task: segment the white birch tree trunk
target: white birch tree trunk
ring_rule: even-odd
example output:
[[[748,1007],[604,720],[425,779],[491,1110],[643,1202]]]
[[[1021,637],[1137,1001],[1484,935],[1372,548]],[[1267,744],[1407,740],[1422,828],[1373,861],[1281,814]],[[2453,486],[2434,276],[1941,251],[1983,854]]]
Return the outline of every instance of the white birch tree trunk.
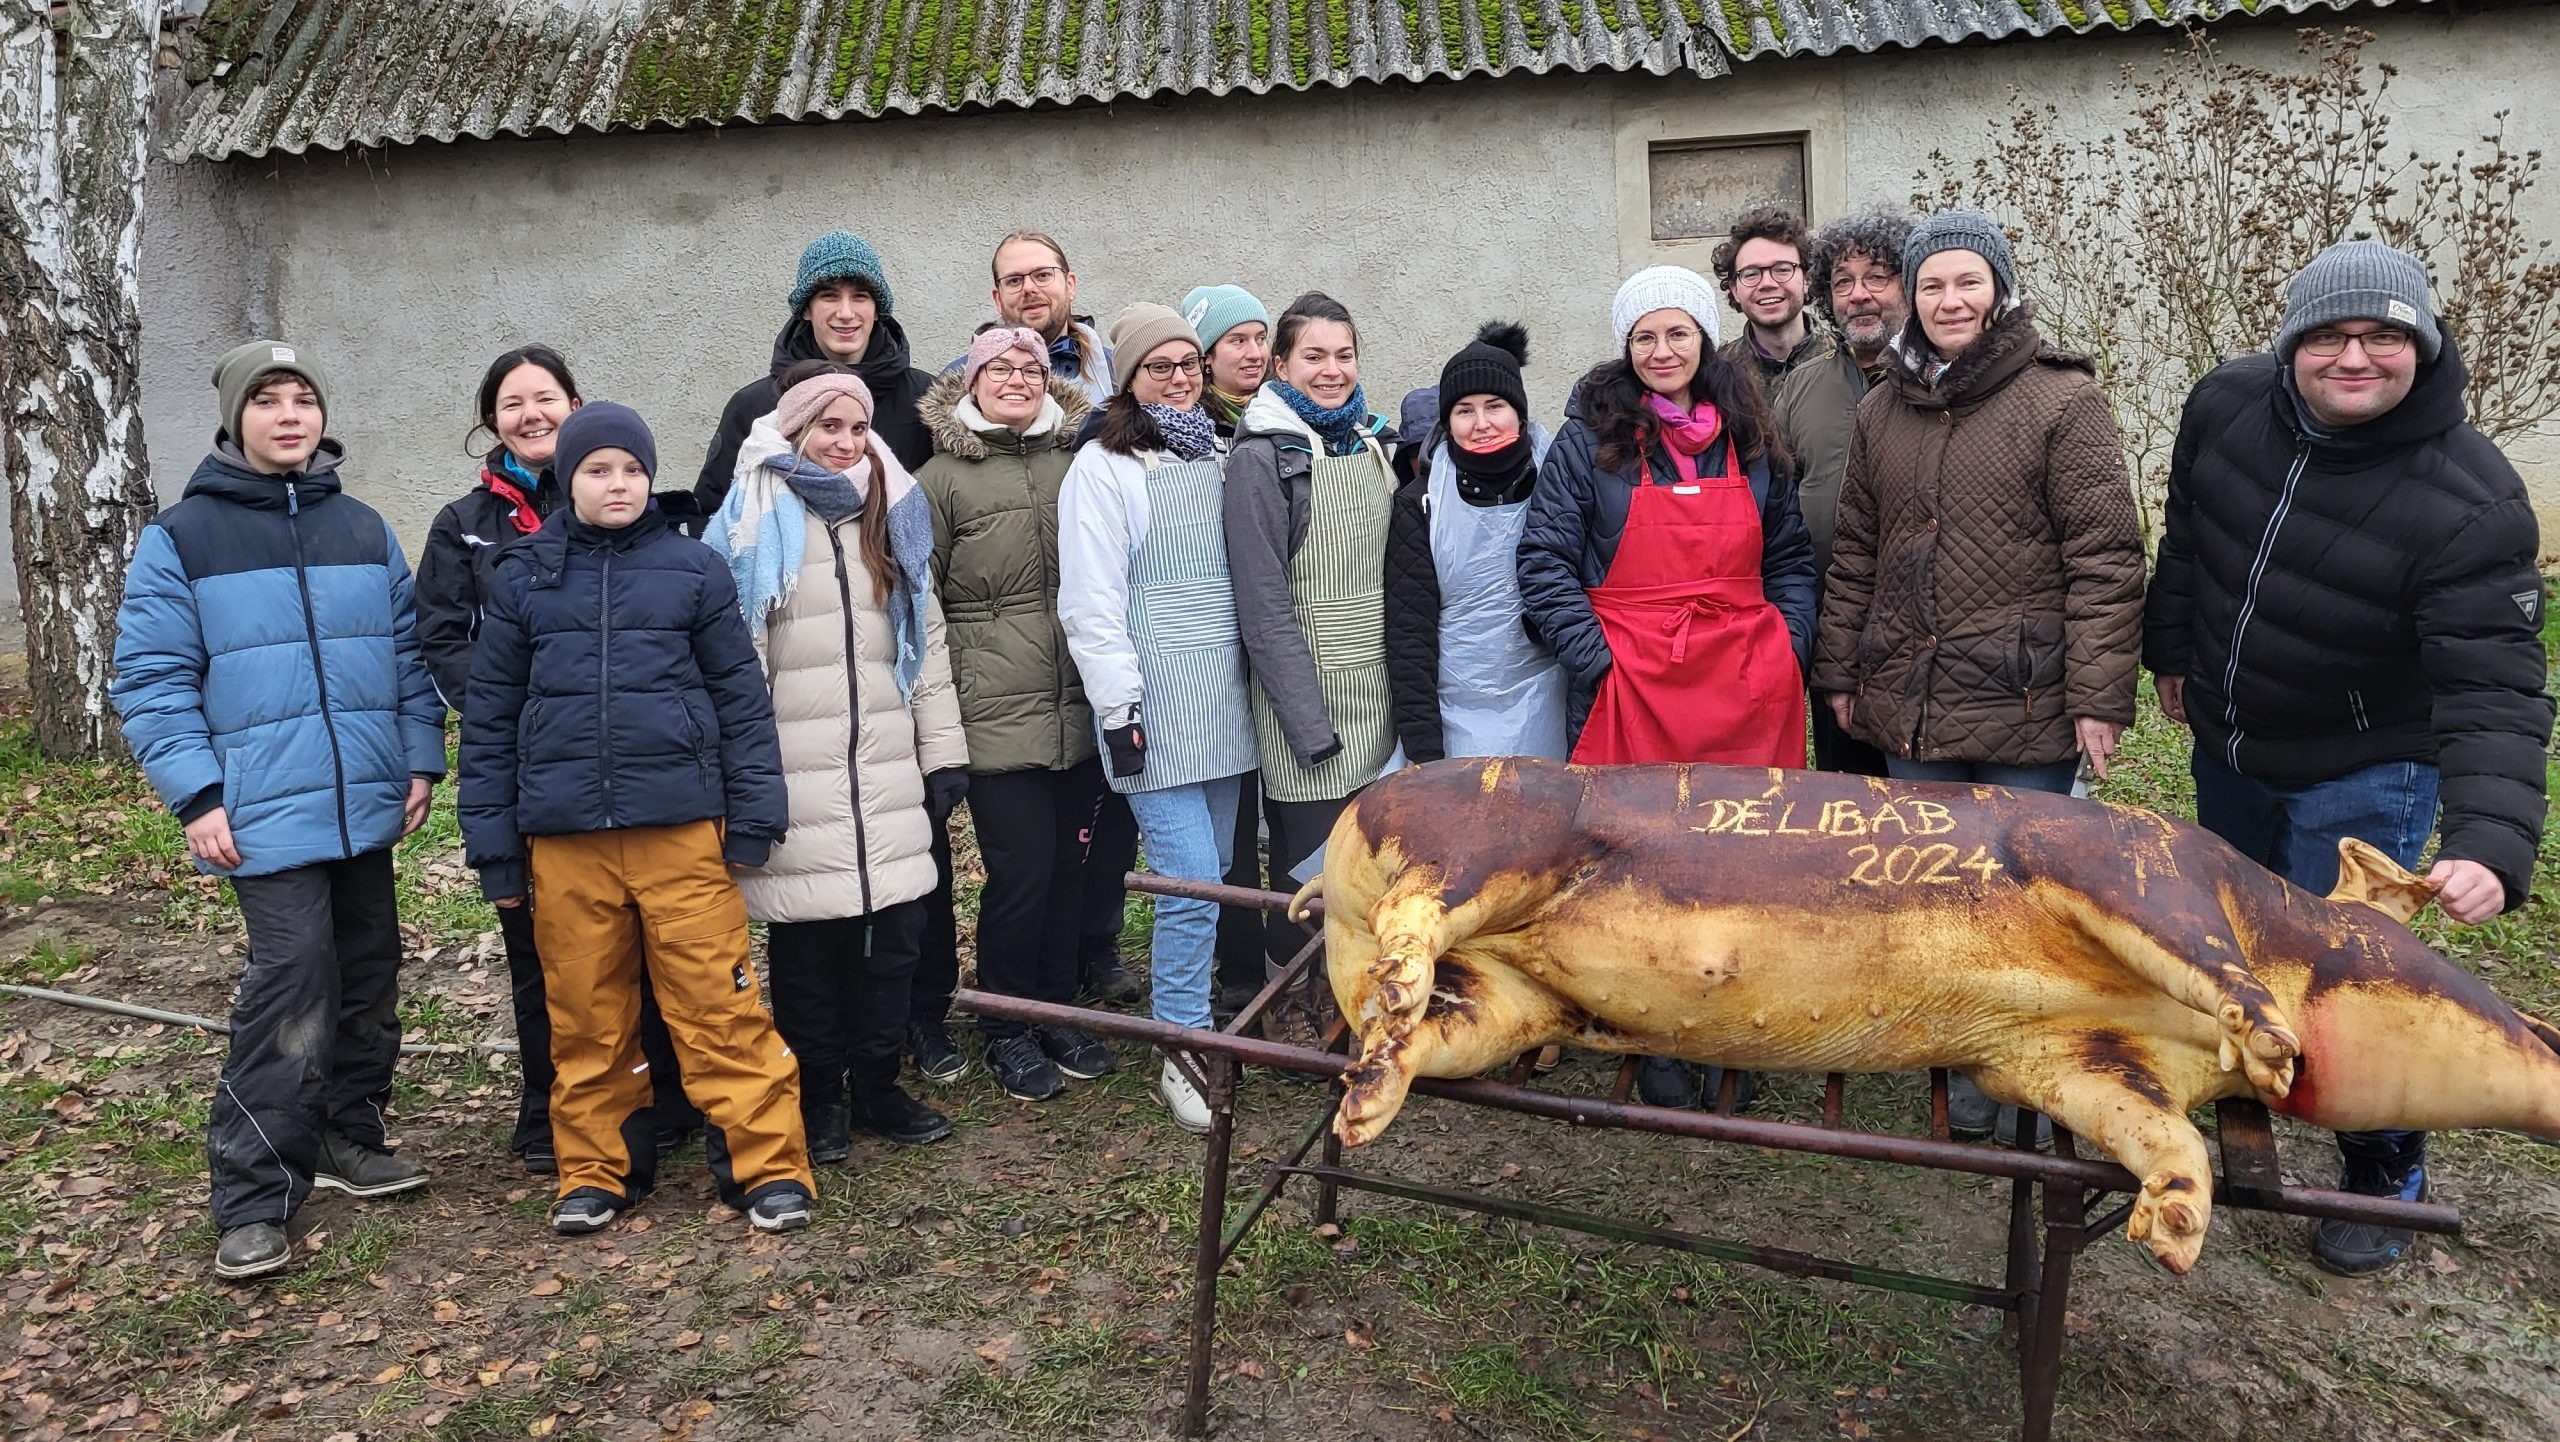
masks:
[[[153,75],[162,0],[0,0],[0,468],[5,474],[38,745],[49,756],[107,755],[119,745],[106,698],[124,567],[154,506],[140,406],[139,246]]]

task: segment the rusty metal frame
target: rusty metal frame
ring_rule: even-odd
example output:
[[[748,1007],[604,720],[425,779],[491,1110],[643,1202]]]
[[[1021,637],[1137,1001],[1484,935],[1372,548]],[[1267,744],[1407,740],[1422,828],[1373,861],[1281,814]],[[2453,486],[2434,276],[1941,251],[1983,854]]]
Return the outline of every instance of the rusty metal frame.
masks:
[[[1569,1096],[1524,1087],[1532,1058],[1523,1056],[1505,1081],[1416,1079],[1412,1093],[1590,1126],[2009,1179],[2011,1183],[2005,1270],[1997,1285],[1897,1270],[1765,1245],[1722,1240],[1481,1192],[1435,1186],[1346,1167],[1331,1126],[1339,1102],[1345,1028],[1337,1019],[1322,1051],[1278,1043],[1248,1034],[1284,988],[1313,985],[1322,948],[1321,931],[1302,921],[1314,935],[1232,1022],[1214,1032],[1133,1016],[962,989],[954,999],[965,1010],[1033,1024],[1058,1024],[1158,1048],[1194,1084],[1210,1110],[1194,1265],[1184,1436],[1206,1434],[1219,1277],[1227,1261],[1271,1204],[1299,1177],[1313,1183],[1316,1222],[1335,1222],[1342,1190],[1362,1191],[1804,1276],[1994,1308],[2008,1314],[2018,1349],[2023,1442],[2050,1442],[2058,1393],[2069,1292],[2077,1255],[2125,1221],[2139,1183],[2114,1162],[2080,1157],[2072,1135],[2057,1126],[2051,1156],[2031,1150],[2033,1118],[2021,1118],[2014,1149],[1953,1141],[1947,1129],[1947,1071],[1931,1072],[1931,1137],[1909,1137],[1842,1127],[1843,1074],[1827,1076],[1820,1124],[1761,1120],[1732,1115],[1737,1078],[1730,1071],[1712,1110],[1667,1109],[1628,1103],[1636,1061],[1623,1063],[1609,1098]],[[2216,1111],[2221,1168],[2213,1190],[2216,1206],[2366,1222],[2449,1236],[2460,1231],[2453,1207],[2289,1186],[2281,1181],[2271,1123],[2258,1102],[2225,1100]],[[1327,1080],[1327,1102],[1285,1155],[1265,1164],[1262,1183],[1235,1218],[1227,1217],[1238,1097],[1245,1064]],[[1130,873],[1127,887],[1143,894],[1286,911],[1287,894]]]

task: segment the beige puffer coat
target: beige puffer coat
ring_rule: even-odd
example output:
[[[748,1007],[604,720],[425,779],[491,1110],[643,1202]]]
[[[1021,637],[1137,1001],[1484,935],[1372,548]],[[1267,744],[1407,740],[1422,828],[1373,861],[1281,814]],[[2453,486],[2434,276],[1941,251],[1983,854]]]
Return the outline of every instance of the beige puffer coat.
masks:
[[[898,691],[892,665],[896,650],[887,613],[876,603],[861,553],[858,519],[843,522],[832,543],[826,525],[812,512],[794,594],[768,617],[766,660],[788,789],[790,830],[763,868],[736,873],[753,919],[791,922],[847,918],[922,897],[936,884],[923,777],[930,772],[965,766],[968,760],[939,602],[928,605],[927,648],[911,707]],[[855,605],[849,653],[845,597]]]

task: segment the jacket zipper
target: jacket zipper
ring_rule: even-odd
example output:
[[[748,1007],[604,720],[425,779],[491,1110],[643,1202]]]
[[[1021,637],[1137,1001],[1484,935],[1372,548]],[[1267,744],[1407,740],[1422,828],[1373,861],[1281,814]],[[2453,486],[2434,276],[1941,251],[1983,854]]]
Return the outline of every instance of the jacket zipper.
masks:
[[[2225,673],[2225,720],[2230,733],[2226,745],[2225,765],[2236,772],[2240,767],[2239,750],[2245,736],[2238,723],[2236,687],[2245,630],[2253,613],[2257,594],[2281,526],[2287,514],[2310,453],[2309,440],[2300,440],[2252,565],[2244,593],[2243,602],[2234,624]]]
[[[615,816],[611,763],[610,698],[612,691],[610,681],[610,598],[612,545],[600,547],[602,557],[598,607],[599,665],[598,705],[599,711],[598,761],[606,829],[619,826]]]
[[[848,773],[857,855],[858,878],[864,918],[869,918],[874,909],[868,864],[867,833],[861,794],[859,747],[861,732],[861,704],[858,677],[859,658],[857,625],[846,554],[838,528],[831,524],[825,527],[835,559],[843,619],[849,703],[850,737],[848,755]],[[866,919],[863,950],[866,957],[871,954],[872,930]]]
[[[2348,694],[2350,702],[2352,718],[2358,731],[2365,731],[2370,729],[2369,717],[2360,690],[2351,690]]]
[[[343,851],[352,857],[353,851],[347,803],[345,767],[328,694],[324,661],[298,527],[298,485],[290,480],[286,481],[288,529],[293,549],[296,579],[306,623],[306,631],[313,664],[324,731],[329,740],[334,774],[338,826]]]

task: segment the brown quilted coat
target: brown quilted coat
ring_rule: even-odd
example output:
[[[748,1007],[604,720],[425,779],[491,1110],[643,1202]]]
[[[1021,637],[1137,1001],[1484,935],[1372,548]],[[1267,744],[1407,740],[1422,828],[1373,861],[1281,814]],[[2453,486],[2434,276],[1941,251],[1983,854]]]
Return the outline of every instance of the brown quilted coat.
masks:
[[[2052,764],[2075,754],[2074,715],[2129,724],[2133,720],[2145,565],[2119,433],[2089,362],[2048,347],[2022,304],[1930,384],[1919,367],[1928,357],[1916,320],[1890,350],[1887,378],[1859,403],[1820,622],[1813,689],[1853,694],[1852,733],[1899,757],[2019,765]]]

